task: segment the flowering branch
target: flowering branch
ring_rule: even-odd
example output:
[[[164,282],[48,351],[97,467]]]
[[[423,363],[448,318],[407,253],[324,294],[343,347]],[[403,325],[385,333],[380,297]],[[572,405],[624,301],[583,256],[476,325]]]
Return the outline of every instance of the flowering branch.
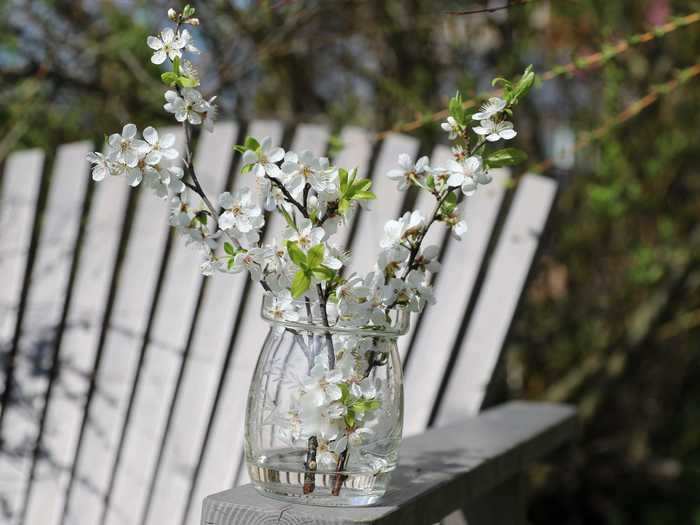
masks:
[[[334,244],[333,237],[359,207],[376,198],[370,180],[359,178],[356,170],[337,167],[307,151],[296,153],[273,145],[271,139],[249,137],[235,148],[241,155],[241,174],[255,177],[257,193],[248,188],[222,193],[212,202],[197,176],[192,159],[193,128],[199,125],[211,133],[217,113],[216,97],[205,99],[199,91],[199,74],[185,55],[198,52],[185,25],[199,25],[194,8],[186,5],[182,12],[167,12],[175,26],[147,38],[152,64],[169,66],[160,76],[166,85],[164,109],[182,124],[186,139],[181,168],[173,134],[160,136],[152,126],[144,129],[140,139],[133,123],[109,136],[106,154],[90,153],[93,179],[102,180],[106,175],[124,176],[133,187],[143,182],[170,204],[170,222],[183,237],[203,253],[202,274],[245,272],[267,292],[263,315],[280,322],[298,322],[302,312],[310,324],[308,330],[285,327],[308,358],[308,377],[300,385],[298,407],[287,415],[299,419],[298,431],[294,431],[294,443],[304,450],[304,494],[313,493],[318,465],[333,472],[331,494],[340,495],[348,462],[360,461],[353,447],[372,433],[370,422],[382,405],[377,386],[381,379],[372,371],[390,361],[379,357],[383,338],[350,336],[354,328],[382,333],[392,325],[392,312],[418,312],[433,300],[430,276],[439,269],[438,246],[423,246],[429,230],[437,223],[444,223],[458,240],[467,231],[457,203],[491,181],[489,169],[521,163],[527,156],[515,148],[494,147],[517,136],[512,120],[513,109],[534,83],[534,74],[529,67],[516,82],[496,78],[504,98],[492,97],[475,113],[467,113],[459,92],[450,102],[448,118],[442,125],[453,145],[453,157],[445,167],[431,166],[427,156],[414,163],[408,155],[399,155],[399,168],[386,173],[402,191],[410,187],[429,192],[436,200],[435,208],[428,220],[415,210],[385,224],[380,254],[374,268],[366,274],[341,275],[349,256]],[[288,225],[280,239],[265,243],[261,237],[265,222],[264,210],[281,215]],[[319,315],[321,328],[313,326]]]

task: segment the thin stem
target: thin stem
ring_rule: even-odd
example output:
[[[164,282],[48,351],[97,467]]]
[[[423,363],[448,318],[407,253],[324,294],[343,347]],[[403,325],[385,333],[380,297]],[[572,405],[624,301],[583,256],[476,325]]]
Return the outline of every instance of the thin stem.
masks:
[[[346,462],[348,454],[349,445],[346,445],[345,449],[340,453],[337,461],[336,468],[336,473],[334,477],[332,490],[331,493],[334,496],[339,496],[342,485],[345,480],[346,476],[342,473],[345,467]]]
[[[275,178],[265,174],[265,178],[271,181],[274,185],[278,187],[283,194],[286,200],[297,208],[302,214],[305,218],[309,218],[308,212],[305,206],[298,202],[291,194],[287,189],[282,182]]]
[[[317,292],[319,296],[319,301],[321,305],[321,313],[322,321],[325,327],[329,328],[330,326],[327,313],[327,300],[320,282],[317,285]],[[326,330],[325,335],[328,347],[327,347],[329,366],[329,370],[333,370],[335,367],[335,356],[333,340],[330,332]]]
[[[308,444],[305,465],[304,463],[305,468],[303,490],[303,494],[309,494],[313,492],[315,488],[315,473],[317,468],[316,453],[317,455],[318,441],[315,435],[308,438]]]

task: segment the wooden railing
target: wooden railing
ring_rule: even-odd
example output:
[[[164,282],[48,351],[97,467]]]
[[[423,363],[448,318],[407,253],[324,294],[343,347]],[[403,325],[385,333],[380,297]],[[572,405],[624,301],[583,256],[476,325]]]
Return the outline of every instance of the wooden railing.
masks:
[[[256,525],[271,524],[294,525],[429,525],[444,519],[444,524],[495,525],[519,525],[524,523],[524,470],[537,459],[554,450],[572,438],[576,429],[575,410],[569,406],[539,403],[512,402],[482,413],[461,423],[451,425],[408,438],[402,443],[399,467],[394,471],[387,494],[376,506],[351,508],[330,508],[288,503],[260,495],[251,484],[209,496],[204,500],[201,525]]]

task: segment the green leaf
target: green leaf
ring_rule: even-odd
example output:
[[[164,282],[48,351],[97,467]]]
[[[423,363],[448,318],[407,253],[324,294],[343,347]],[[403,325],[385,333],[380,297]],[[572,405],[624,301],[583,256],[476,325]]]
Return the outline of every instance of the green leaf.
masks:
[[[441,208],[442,213],[449,216],[453,212],[456,207],[458,198],[456,192],[450,192],[447,196],[443,202]]]
[[[253,164],[245,164],[241,169],[241,174],[245,174],[251,171],[253,167]]]
[[[224,245],[224,249],[225,253],[232,256],[236,253],[232,244],[228,242],[225,242]]]
[[[235,151],[242,154],[246,151],[246,149],[244,145],[235,145],[234,147],[234,151]]]
[[[198,86],[199,84],[197,80],[186,76],[179,76],[177,79],[177,83],[184,88],[192,88]]]
[[[304,270],[300,270],[294,275],[291,286],[291,292],[294,299],[298,298],[302,296],[308,289],[311,282],[311,278]]]
[[[339,176],[341,193],[345,193],[346,190],[348,186],[348,173],[346,169],[340,167],[339,172]]]
[[[485,161],[487,166],[491,168],[496,168],[506,166],[510,166],[521,163],[527,159],[527,154],[524,152],[516,148],[506,148],[497,150],[487,155]]]
[[[294,230],[298,229],[295,222],[294,219],[284,207],[280,206],[277,207],[278,210],[282,215],[289,226],[291,228]]]
[[[535,82],[536,76],[533,70],[533,66],[529,65],[525,70],[518,82],[509,94],[510,101],[517,103],[519,99],[527,94]]]
[[[174,72],[170,71],[161,74],[161,78],[164,83],[169,86],[174,86],[177,81],[178,77]]]
[[[350,409],[344,417],[344,420],[347,427],[351,429],[355,427],[356,421],[354,412]]]
[[[255,138],[249,136],[245,138],[244,145],[244,146],[246,150],[251,150],[256,151],[260,148],[260,144],[259,143]]]
[[[355,193],[369,190],[372,185],[372,181],[368,179],[360,179],[352,184],[353,193]]]
[[[307,257],[297,243],[292,241],[287,241],[287,248],[289,255],[291,259],[295,264],[301,268],[307,268]]]
[[[233,267],[235,263],[235,260],[232,256],[228,261],[228,262],[227,266],[229,271],[232,270]]]
[[[180,66],[181,62],[179,57],[175,57],[173,61],[173,73],[177,76],[179,77],[181,73],[180,70]]]
[[[460,125],[465,125],[465,117],[462,97],[459,91],[450,100],[448,106],[448,111],[449,115],[453,117]]]
[[[306,259],[309,268],[316,269],[322,262],[324,258],[324,244],[319,244],[309,249]]]
[[[376,199],[376,195],[372,192],[368,191],[361,191],[354,195],[353,198],[355,200],[372,200]]]
[[[331,269],[324,266],[319,266],[312,269],[312,274],[320,280],[325,281],[332,280],[335,276],[335,272]]]

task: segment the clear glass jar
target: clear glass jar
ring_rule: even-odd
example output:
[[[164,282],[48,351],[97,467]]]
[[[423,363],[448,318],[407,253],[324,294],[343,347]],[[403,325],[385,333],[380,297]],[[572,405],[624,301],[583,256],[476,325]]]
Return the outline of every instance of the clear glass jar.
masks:
[[[247,402],[245,453],[249,475],[255,486],[266,494],[283,499],[328,506],[356,506],[373,504],[384,494],[392,471],[396,467],[403,423],[403,380],[396,339],[407,331],[409,313],[393,312],[384,327],[345,327],[332,303],[327,304],[325,317],[318,303],[298,301],[287,302],[282,309],[274,297],[268,295],[263,299],[262,316],[271,326],[258,359]]]

